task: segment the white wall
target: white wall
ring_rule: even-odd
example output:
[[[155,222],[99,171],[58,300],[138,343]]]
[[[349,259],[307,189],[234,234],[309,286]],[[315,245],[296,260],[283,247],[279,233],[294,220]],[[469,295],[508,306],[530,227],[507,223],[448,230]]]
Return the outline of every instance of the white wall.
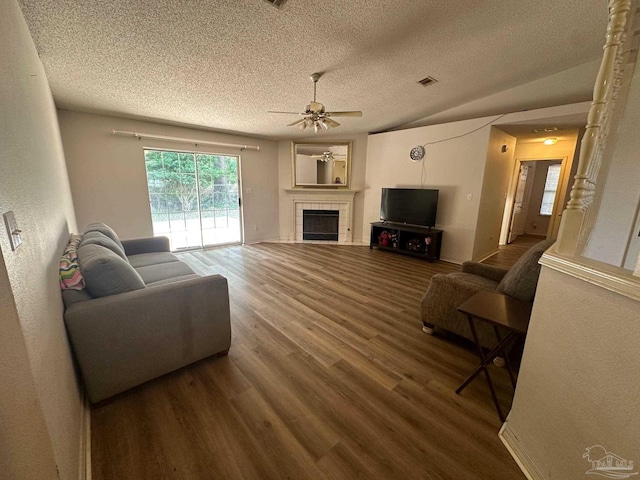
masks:
[[[482,190],[472,258],[474,260],[480,260],[485,258],[489,255],[497,252],[508,190],[514,166],[516,138],[507,134],[495,127],[491,127],[487,152],[487,156],[482,186]],[[502,145],[507,145],[507,152],[502,152]]]
[[[635,64],[635,71],[631,84],[625,109],[617,131],[618,140],[615,145],[609,170],[602,172],[606,177],[603,187],[602,198],[595,225],[588,242],[585,252],[586,257],[633,270],[640,248],[640,240],[636,226],[640,221],[637,216],[640,208],[640,137],[637,130],[640,123],[640,61]]]
[[[58,111],[59,121],[79,228],[83,229],[89,223],[99,221],[109,224],[125,239],[153,235],[143,151],[146,147],[240,155],[243,193],[243,205],[246,243],[278,239],[278,178],[277,145],[274,141],[212,132],[143,121],[68,111]],[[162,140],[142,139],[111,135],[111,129],[133,131],[208,141],[260,146],[260,151],[231,149],[227,147],[199,146]]]
[[[0,106],[0,203],[3,212],[14,210],[24,242],[14,253],[11,249],[4,225],[0,229],[0,313],[0,479],[76,479],[80,477],[83,405],[63,321],[63,308],[58,282],[58,262],[71,230],[76,228],[73,206],[53,101],[44,71],[17,2],[11,0],[0,3]]]
[[[302,139],[296,139],[297,142],[325,142],[329,144],[334,141],[339,142],[352,141],[350,188],[359,192],[355,195],[353,213],[353,243],[360,243],[369,241],[369,233],[368,224],[363,236],[362,218],[365,184],[365,174],[367,167],[367,134],[343,135],[334,135],[331,131],[327,133],[320,133],[316,136]],[[281,221],[280,226],[280,240],[284,242],[294,240],[289,238],[289,225],[287,220],[289,215],[289,202],[288,195],[284,190],[292,188],[292,154],[291,141],[279,141],[278,146],[278,158],[279,172],[278,176],[279,186],[279,213]]]

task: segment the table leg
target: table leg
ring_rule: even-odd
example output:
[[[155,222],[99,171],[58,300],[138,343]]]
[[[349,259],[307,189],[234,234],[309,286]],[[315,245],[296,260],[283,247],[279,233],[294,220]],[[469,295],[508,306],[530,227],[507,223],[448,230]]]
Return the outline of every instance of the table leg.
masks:
[[[509,358],[508,353],[504,347],[501,350],[504,357],[506,366],[512,385],[515,391],[516,385],[516,381],[514,372]],[[494,325],[494,330],[498,345],[502,345],[506,346],[508,342],[507,341],[512,335],[508,335],[505,339],[504,345],[498,327]],[[515,339],[515,335],[513,338]]]
[[[500,419],[504,423],[505,418],[500,407],[496,392],[491,379],[487,366],[488,361],[483,349],[479,341],[472,315],[467,316],[474,340],[476,344],[481,361],[481,364],[475,372],[456,390],[457,395],[464,388],[479,374],[480,370],[484,370],[487,383],[490,389],[493,400]]]

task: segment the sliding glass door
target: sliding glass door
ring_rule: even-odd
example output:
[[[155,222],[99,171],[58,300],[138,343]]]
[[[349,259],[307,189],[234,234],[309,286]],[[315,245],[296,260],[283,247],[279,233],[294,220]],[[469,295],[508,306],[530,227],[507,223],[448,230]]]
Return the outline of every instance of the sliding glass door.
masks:
[[[185,152],[145,149],[145,161],[154,235],[164,235],[170,237],[172,250],[176,250],[242,242],[242,220],[239,193],[239,157],[232,156]]]

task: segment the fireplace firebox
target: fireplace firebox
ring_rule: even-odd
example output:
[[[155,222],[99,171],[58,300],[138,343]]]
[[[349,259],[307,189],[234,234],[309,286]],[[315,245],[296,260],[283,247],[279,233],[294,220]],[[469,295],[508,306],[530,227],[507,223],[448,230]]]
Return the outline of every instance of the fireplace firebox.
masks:
[[[303,220],[303,240],[315,240],[338,241],[339,223],[339,210],[303,210],[302,214]]]

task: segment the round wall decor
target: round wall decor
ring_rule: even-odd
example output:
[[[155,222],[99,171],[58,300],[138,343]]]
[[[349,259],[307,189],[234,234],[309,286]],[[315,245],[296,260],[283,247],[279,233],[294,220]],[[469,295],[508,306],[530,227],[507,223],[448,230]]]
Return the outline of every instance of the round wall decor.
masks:
[[[425,155],[425,150],[424,146],[420,145],[411,149],[410,153],[410,157],[412,161],[417,162],[423,159]]]

